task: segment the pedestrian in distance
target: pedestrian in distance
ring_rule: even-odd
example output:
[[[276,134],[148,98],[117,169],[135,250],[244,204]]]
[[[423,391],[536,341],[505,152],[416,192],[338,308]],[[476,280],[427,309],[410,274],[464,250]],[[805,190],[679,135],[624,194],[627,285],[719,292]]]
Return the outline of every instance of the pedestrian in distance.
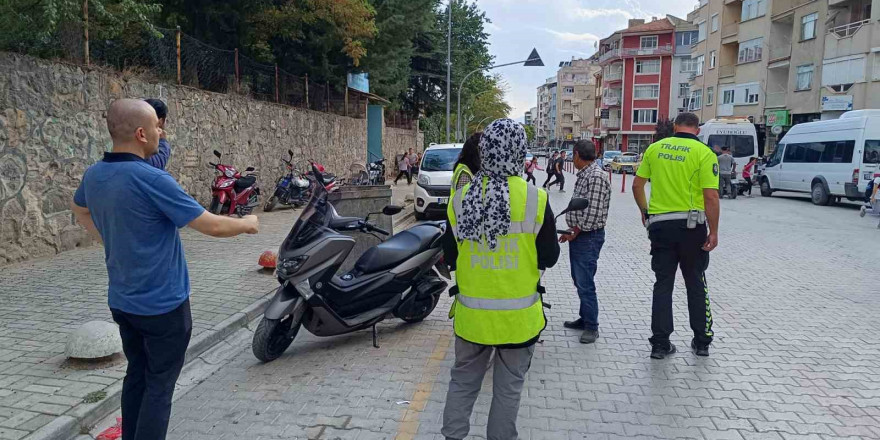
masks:
[[[121,398],[123,440],[162,440],[166,438],[175,383],[182,368],[192,329],[189,276],[178,229],[188,226],[204,234],[216,237],[230,237],[245,233],[256,234],[260,225],[256,216],[249,215],[239,219],[209,213],[181,188],[169,174],[148,164],[146,159],[157,153],[161,130],[156,112],[147,102],[121,98],[111,104],[106,117],[113,151],[105,153],[103,159],[87,169],[74,195],[72,210],[79,223],[103,240],[109,281],[108,301],[113,319],[118,324],[124,352],[128,362]]]
[[[527,183],[531,183],[536,186],[536,180],[534,176],[534,170],[544,170],[539,167],[537,157],[533,155],[533,158],[525,164],[525,173],[527,177],[526,179]]]
[[[547,177],[545,181],[542,186],[543,188],[547,189],[549,183],[555,176],[555,162],[558,154],[559,153],[555,152],[550,155],[548,159],[546,173],[547,171]]]
[[[165,103],[158,99],[151,98],[144,100],[153,107],[159,120],[159,127],[161,131],[157,153],[147,158],[148,163],[161,170],[165,170],[171,155],[171,147],[166,137],[166,132],[165,128],[167,119],[168,109]]]
[[[732,181],[736,168],[735,160],[731,154],[729,146],[721,146],[721,153],[717,158],[720,170],[720,188],[722,198],[725,194],[730,198],[736,198],[732,191],[735,191]]]
[[[482,132],[478,132],[473,134],[466,140],[455,164],[453,168],[453,173],[450,198],[456,192],[471,182],[474,174],[480,170],[480,160],[479,145]]]
[[[753,182],[751,177],[752,173],[755,169],[758,160],[757,157],[751,157],[749,161],[743,168],[742,172],[742,176],[746,186],[745,190],[748,192],[748,197],[752,197],[752,190]]]
[[[400,159],[399,158],[398,165],[399,172],[394,181],[395,186],[400,178],[404,176],[406,177],[408,186],[411,182],[411,176],[409,172],[409,163],[408,152],[405,151]]]
[[[605,240],[605,231],[611,195],[610,179],[596,161],[596,149],[592,141],[580,140],[573,146],[573,164],[578,171],[573,197],[587,199],[590,203],[585,210],[566,213],[566,221],[571,233],[560,236],[560,243],[568,242],[572,277],[580,300],[579,318],[564,323],[564,327],[583,331],[579,341],[585,344],[594,343],[599,336],[598,311],[598,301],[594,278],[597,270],[599,256]]]
[[[546,188],[549,189],[554,185],[558,184],[560,193],[565,193],[564,186],[565,180],[564,171],[564,167],[566,159],[566,152],[560,152],[555,158],[552,165],[554,172],[554,176],[555,180],[546,185]]]
[[[632,185],[633,194],[645,224],[651,244],[651,266],[655,274],[651,324],[652,336],[649,340],[652,347],[651,358],[662,359],[676,351],[669,338],[674,330],[672,300],[676,271],[680,267],[686,286],[691,329],[695,333],[690,346],[697,356],[708,356],[713,336],[713,319],[705,273],[708,266],[710,252],[717,247],[720,210],[718,189],[719,181],[719,165],[717,156],[709,147],[699,141],[699,118],[692,113],[681,113],[674,120],[674,135],[649,145]],[[649,179],[651,183],[650,203],[646,197],[645,187]]]
[[[481,169],[473,177],[473,182],[456,192],[448,208],[448,224],[443,240],[444,257],[456,271],[455,302],[451,315],[454,319],[455,355],[444,411],[442,433],[446,439],[461,440],[469,434],[469,420],[485,374],[490,364],[494,364],[492,401],[488,417],[486,438],[490,440],[518,439],[516,422],[524,381],[540,334],[546,325],[540,291],[540,271],[555,264],[559,254],[554,218],[546,192],[526,183],[521,176],[526,150],[526,136],[522,125],[510,119],[498,119],[487,126],[480,140]]]

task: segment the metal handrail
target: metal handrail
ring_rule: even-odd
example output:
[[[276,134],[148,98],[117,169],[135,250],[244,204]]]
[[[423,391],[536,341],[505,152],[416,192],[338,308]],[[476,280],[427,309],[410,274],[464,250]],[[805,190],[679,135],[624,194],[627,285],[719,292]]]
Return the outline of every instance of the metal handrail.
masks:
[[[846,24],[828,29],[828,33],[832,33],[841,38],[847,38],[852,36],[863,26],[870,23],[872,21],[869,19],[860,21]]]

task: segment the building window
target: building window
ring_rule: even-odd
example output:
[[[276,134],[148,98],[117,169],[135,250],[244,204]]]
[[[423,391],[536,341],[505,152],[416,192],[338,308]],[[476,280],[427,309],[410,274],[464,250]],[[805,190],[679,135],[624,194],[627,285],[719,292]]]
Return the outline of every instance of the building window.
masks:
[[[636,61],[636,73],[643,74],[655,74],[660,72],[660,59],[650,59],[648,60],[640,60]]]
[[[701,42],[705,40],[706,39],[707,29],[707,23],[704,21],[700,23],[698,23],[698,33],[697,42]]]
[[[742,4],[741,21],[745,21],[753,19],[762,16],[766,15],[767,0],[744,0]]]
[[[642,36],[640,39],[640,49],[654,49],[658,47],[658,36],[654,35],[655,36]]]
[[[706,106],[710,106],[713,105],[714,101],[714,86],[711,86],[707,88],[706,99]]]
[[[633,124],[656,124],[657,118],[658,110],[654,109],[637,109],[633,111]]]
[[[744,63],[758,61],[762,59],[763,38],[758,38],[746,41],[739,44],[738,63]]]
[[[814,66],[812,65],[797,66],[797,73],[796,90],[800,91],[803,90],[807,90],[811,89],[813,72]]]
[[[722,105],[731,104],[735,103],[734,102],[734,98],[735,94],[733,89],[722,90]]]
[[[689,95],[690,89],[690,87],[689,83],[679,83],[679,88],[678,95],[676,95],[680,98],[687,98]]]
[[[682,73],[692,73],[697,71],[697,58],[687,58],[682,60],[682,65],[681,69]]]
[[[705,58],[704,55],[700,55],[697,57],[696,70],[696,76],[704,75],[703,74],[703,67],[705,62]]]
[[[573,94],[574,92],[574,88],[572,87],[564,87],[564,93],[567,94]]]
[[[659,97],[660,86],[656,84],[654,85],[636,85],[634,88],[634,99],[654,99]]]
[[[876,52],[873,55],[872,81],[880,81],[880,52]]]
[[[801,41],[813,39],[816,37],[816,25],[818,18],[818,13],[813,13],[803,17],[801,27]]]
[[[696,43],[696,32],[687,31],[685,32],[680,32],[676,34],[676,46],[690,46]]]
[[[712,15],[711,20],[711,32],[715,33],[714,32],[718,31],[719,27],[719,16],[717,13]]]
[[[759,100],[759,86],[756,84],[751,84],[747,85],[744,85],[736,87],[742,91],[736,95],[739,95],[739,99],[736,104],[744,105],[757,104]]]
[[[702,89],[692,91],[691,102],[689,109],[692,110],[698,110],[702,108]]]
[[[716,66],[716,51],[714,50],[710,52],[709,63],[709,68],[713,70]]]

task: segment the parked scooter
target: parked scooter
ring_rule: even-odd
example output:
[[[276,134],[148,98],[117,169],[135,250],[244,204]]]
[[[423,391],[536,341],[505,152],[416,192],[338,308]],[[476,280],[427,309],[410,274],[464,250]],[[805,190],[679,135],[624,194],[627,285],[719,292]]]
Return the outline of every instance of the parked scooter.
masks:
[[[369,185],[384,185],[386,180],[386,168],[384,163],[385,159],[383,158],[369,163],[368,168]]]
[[[312,197],[279,250],[276,274],[281,285],[267,307],[253,338],[252,349],[255,356],[265,363],[280,357],[295,338],[302,325],[315,336],[330,336],[348,333],[372,327],[374,346],[378,346],[375,325],[390,315],[411,323],[423,320],[433,311],[447,285],[432,267],[449,279],[449,272],[444,260],[440,241],[445,229],[445,222],[422,223],[399,233],[366,251],[349,272],[339,275],[335,274],[355,245],[355,239],[340,233],[346,230],[389,236],[389,232],[369,222],[369,217],[340,217],[330,202],[320,172],[313,164],[312,171],[317,178]],[[400,212],[403,208],[387,205],[381,213],[389,216]]]
[[[212,185],[212,199],[209,209],[210,213],[242,216],[251,214],[253,210],[257,205],[260,192],[259,188],[256,184],[256,177],[253,166],[245,168],[246,175],[241,175],[232,165],[208,162],[218,173]],[[219,151],[213,150],[214,155],[220,160],[222,155]]]
[[[299,207],[306,203],[311,193],[310,190],[311,183],[307,178],[299,176],[292,164],[293,152],[288,149],[289,159],[280,158],[286,164],[287,174],[282,176],[277,179],[274,193],[267,201],[264,207],[264,211],[269,212],[273,210],[278,204]]]

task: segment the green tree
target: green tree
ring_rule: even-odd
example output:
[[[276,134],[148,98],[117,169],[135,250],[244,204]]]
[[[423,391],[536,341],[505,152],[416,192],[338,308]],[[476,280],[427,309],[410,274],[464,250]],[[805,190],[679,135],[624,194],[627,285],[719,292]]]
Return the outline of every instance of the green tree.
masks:
[[[658,119],[655,127],[654,142],[674,135],[674,127],[672,121],[667,118]]]
[[[526,131],[527,141],[530,145],[534,142],[535,136],[535,129],[533,125],[524,125],[525,133]]]
[[[0,49],[21,51],[40,56],[81,56],[83,52],[83,0],[2,0],[0,4]],[[115,39],[136,34],[138,30],[152,30],[151,18],[160,12],[161,6],[157,3],[134,0],[88,0],[90,39],[99,40]]]

